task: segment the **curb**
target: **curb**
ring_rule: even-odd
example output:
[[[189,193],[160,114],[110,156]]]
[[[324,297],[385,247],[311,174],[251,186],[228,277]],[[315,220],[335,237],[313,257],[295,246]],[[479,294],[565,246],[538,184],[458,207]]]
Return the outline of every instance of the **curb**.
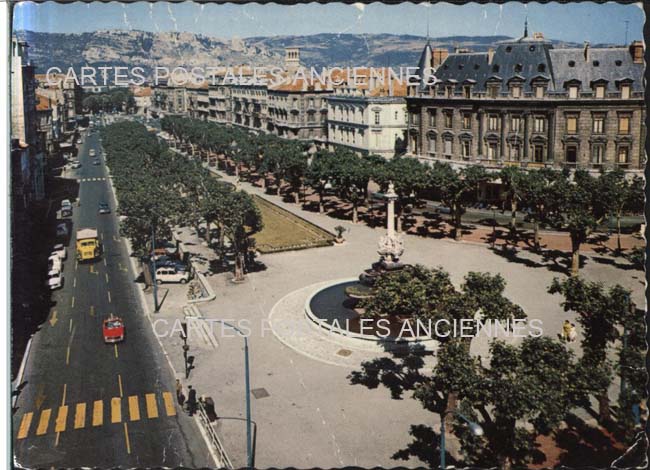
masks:
[[[12,396],[16,391],[17,387],[22,383],[23,379],[24,371],[29,355],[32,343],[33,338],[33,334],[28,341],[23,356],[19,370],[16,377],[11,385],[12,391],[11,389]],[[18,394],[11,397],[12,404],[12,408],[15,407],[16,402],[18,398]]]
[[[212,300],[216,299],[216,294],[203,274],[197,272],[196,275],[203,288],[207,292],[208,296],[196,299],[191,299],[187,300],[187,304],[194,304],[212,301]]]

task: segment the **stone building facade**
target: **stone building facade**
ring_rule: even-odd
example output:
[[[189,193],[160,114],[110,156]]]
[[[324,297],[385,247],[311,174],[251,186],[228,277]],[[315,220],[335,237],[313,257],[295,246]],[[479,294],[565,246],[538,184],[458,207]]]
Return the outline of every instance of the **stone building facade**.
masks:
[[[306,79],[297,79],[287,83],[279,84],[268,88],[268,131],[282,138],[307,140],[322,139],[326,134],[327,103],[325,98],[333,92],[329,87],[321,86],[320,82]]]
[[[426,162],[447,161],[456,166],[479,164],[496,169],[508,165],[527,167],[578,167],[594,170],[604,167],[619,166],[630,171],[641,171],[644,165],[645,113],[643,75],[643,44],[634,41],[629,47],[591,48],[587,42],[582,48],[556,49],[538,33],[529,38],[527,32],[521,39],[499,43],[495,49],[484,53],[461,52],[450,54],[437,70],[435,85],[410,85],[406,100],[409,114],[408,134],[409,154]],[[428,43],[423,52],[420,67],[431,59],[431,49]]]

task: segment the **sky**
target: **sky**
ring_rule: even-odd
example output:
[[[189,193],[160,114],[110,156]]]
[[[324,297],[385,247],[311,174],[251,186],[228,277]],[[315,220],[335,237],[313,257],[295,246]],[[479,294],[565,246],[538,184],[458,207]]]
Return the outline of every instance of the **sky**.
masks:
[[[603,4],[587,2],[564,4],[515,3],[480,5],[475,3],[456,5],[444,3],[407,3],[388,5],[381,3],[348,5],[339,3],[322,4],[314,3],[287,6],[275,4],[212,4],[151,2],[123,3],[80,3],[62,4],[55,2],[36,3],[25,2],[15,6],[13,28],[44,32],[77,33],[109,29],[192,32],[221,38],[287,35],[306,35],[320,33],[347,33],[358,34],[387,33],[426,36],[428,22],[430,37],[460,35],[477,36],[502,35],[516,37],[522,36],[524,21],[528,18],[530,32],[540,31],[548,38],[565,41],[621,44],[625,42],[627,20],[628,40],[643,39],[644,14],[641,4],[620,5],[612,2]]]

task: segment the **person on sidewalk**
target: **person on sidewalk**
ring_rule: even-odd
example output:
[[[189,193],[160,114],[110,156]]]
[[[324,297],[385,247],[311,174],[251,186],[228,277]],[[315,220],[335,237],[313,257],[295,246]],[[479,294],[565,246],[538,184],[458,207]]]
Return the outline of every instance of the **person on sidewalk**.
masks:
[[[569,320],[565,320],[563,324],[562,334],[562,338],[566,343],[567,341],[568,343],[571,330],[571,324]]]
[[[184,403],[185,399],[185,397],[183,393],[183,387],[181,382],[180,379],[176,379],[176,393],[178,404],[182,407]]]
[[[572,343],[576,341],[577,337],[577,331],[574,323],[571,323],[568,335],[568,342]]]
[[[194,416],[192,415],[196,412],[197,404],[196,391],[190,384],[188,387],[189,392],[188,393],[188,410],[189,416]]]

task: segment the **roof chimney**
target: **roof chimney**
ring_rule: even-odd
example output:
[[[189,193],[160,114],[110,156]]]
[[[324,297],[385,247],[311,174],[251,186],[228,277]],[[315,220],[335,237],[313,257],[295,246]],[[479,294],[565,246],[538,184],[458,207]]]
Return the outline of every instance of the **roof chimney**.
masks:
[[[584,59],[587,63],[589,60],[589,52],[590,45],[588,41],[584,41],[584,47],[583,51]]]
[[[494,49],[490,47],[487,52],[488,58],[488,64],[490,65],[492,62],[494,54]]]
[[[638,64],[642,64],[644,60],[644,46],[642,41],[636,40],[631,43],[630,48],[630,52],[632,56],[633,63]]]

